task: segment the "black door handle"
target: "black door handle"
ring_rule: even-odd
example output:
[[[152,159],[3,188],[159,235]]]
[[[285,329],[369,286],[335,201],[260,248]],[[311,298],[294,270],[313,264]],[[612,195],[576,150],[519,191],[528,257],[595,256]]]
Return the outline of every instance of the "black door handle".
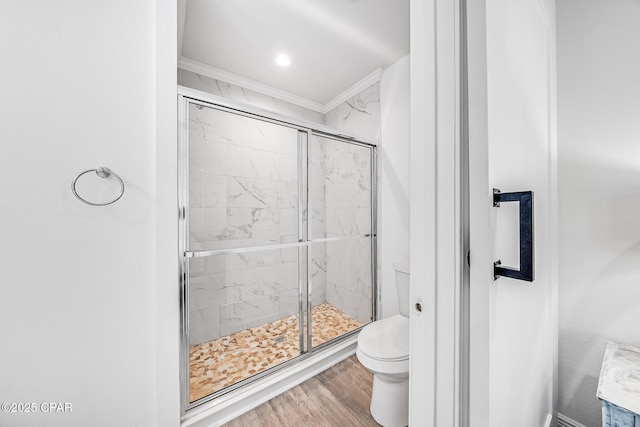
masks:
[[[493,207],[499,207],[501,202],[519,202],[519,223],[520,269],[502,266],[500,260],[494,262],[494,280],[501,276],[521,280],[532,282],[534,279],[534,251],[533,228],[533,191],[502,193],[498,189],[494,189],[493,202]]]

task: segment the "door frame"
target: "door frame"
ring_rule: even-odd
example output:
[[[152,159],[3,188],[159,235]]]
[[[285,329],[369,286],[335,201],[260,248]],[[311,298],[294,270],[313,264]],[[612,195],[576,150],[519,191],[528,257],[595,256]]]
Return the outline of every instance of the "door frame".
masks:
[[[486,0],[468,2],[464,0],[411,0],[411,272],[410,425],[447,427],[452,426],[489,426],[489,321],[490,309],[484,288],[471,289],[470,283],[481,283],[494,274],[491,254],[476,250],[469,260],[475,268],[471,272],[466,260],[473,228],[474,239],[487,241],[491,232],[487,221],[469,216],[469,208],[471,204],[491,206],[492,198],[488,177],[488,116],[487,105]],[[552,102],[549,107],[552,152],[549,159],[552,180],[550,219],[552,239],[557,239],[556,122],[556,105]],[[557,240],[551,240],[551,251],[553,286],[557,293]],[[472,335],[469,323],[472,298],[474,314],[488,319],[485,325],[475,325]],[[557,331],[557,295],[551,294],[552,326]],[[549,70],[555,68],[555,47],[552,43],[549,50]],[[557,371],[554,375],[552,408],[557,408]],[[550,77],[550,95],[555,98],[556,82],[553,73]],[[550,356],[557,361],[557,341]],[[470,162],[476,169],[470,177]],[[422,312],[416,311],[416,304],[421,304]],[[553,0],[542,2],[553,5]]]
[[[469,157],[475,159],[473,166],[469,166],[469,174],[474,176],[469,183],[469,205],[478,206],[491,206],[488,194],[490,190],[488,168],[489,143],[488,139],[487,78],[486,13],[486,0],[481,0],[469,3],[468,10],[469,17],[467,21],[468,41],[467,59],[469,68],[474,70],[466,76],[470,89],[468,100],[469,115],[468,120],[469,135],[473,135],[473,144],[469,143]],[[469,380],[467,385],[469,394],[468,413],[473,415],[474,425],[489,426],[490,415],[489,388],[490,371],[489,366],[490,331],[488,327],[490,312],[488,289],[469,289],[470,299],[487,301],[487,304],[475,304],[469,307],[469,317],[473,316],[486,319],[487,325],[475,325],[473,332],[468,334],[469,346],[475,351],[469,361]],[[486,283],[488,278],[493,276],[493,261],[491,251],[476,250],[474,254],[474,268],[470,270],[470,283]],[[469,228],[473,238],[485,242],[490,240],[491,232],[488,209],[485,217],[471,216]]]
[[[465,0],[431,0],[427,1],[411,0],[410,7],[411,71],[411,120],[410,251],[411,255],[410,376],[410,425],[449,427],[466,425],[468,421],[468,348],[467,343],[468,271],[465,260],[468,247],[466,165],[466,119]]]

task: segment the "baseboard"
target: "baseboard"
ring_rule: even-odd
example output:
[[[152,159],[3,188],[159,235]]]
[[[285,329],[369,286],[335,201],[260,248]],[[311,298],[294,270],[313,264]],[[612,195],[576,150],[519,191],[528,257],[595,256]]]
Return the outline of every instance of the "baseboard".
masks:
[[[222,402],[213,401],[208,404],[203,404],[201,408],[195,408],[188,412],[180,427],[215,427],[225,423],[269,400],[327,369],[339,362],[349,357],[355,353],[357,342],[357,334],[329,348],[325,349],[319,355],[313,355],[289,368],[277,372],[246,387],[234,396]]]
[[[548,414],[545,421],[543,425],[543,427],[552,427],[552,424],[553,418],[552,414]]]
[[[557,426],[560,427],[586,427],[586,426],[566,416],[559,413],[558,414],[558,421]]]

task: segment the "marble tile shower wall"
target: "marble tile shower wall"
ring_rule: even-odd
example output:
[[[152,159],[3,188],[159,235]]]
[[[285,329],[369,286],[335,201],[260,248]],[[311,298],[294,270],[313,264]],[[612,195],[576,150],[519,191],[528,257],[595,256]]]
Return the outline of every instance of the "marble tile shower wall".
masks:
[[[296,248],[241,253],[190,259],[190,282],[189,328],[190,334],[190,346],[205,342],[297,313],[298,309],[298,252]]]
[[[178,69],[178,83],[183,86],[188,87],[249,105],[269,111],[287,116],[324,124],[325,119],[323,114],[279,99],[209,77],[189,71]]]
[[[189,249],[194,251],[238,247],[258,246],[294,242],[298,240],[298,130],[192,104],[190,108],[189,142]],[[298,308],[298,250],[294,248],[270,250],[197,258],[190,260],[190,345],[196,344],[296,313]]]
[[[310,204],[313,224],[316,211],[322,209],[318,215],[322,215],[322,223],[314,228],[319,228],[318,234],[312,233],[313,238],[351,236],[359,236],[371,233],[371,149],[362,146],[341,142],[327,138],[312,136],[310,143],[310,153],[320,149],[324,157],[322,183],[314,185],[319,191],[323,191],[323,199],[317,209],[311,200]],[[310,182],[315,182],[310,176]]]
[[[259,245],[295,241],[297,237],[297,174],[296,131],[211,110],[192,106],[190,113],[190,250],[200,250]],[[279,249],[190,259],[190,345],[201,343],[295,313],[298,308],[298,249]],[[360,235],[370,228],[370,197],[365,195],[372,185],[361,178],[370,176],[368,150],[341,143],[328,143],[324,140],[309,150],[309,195],[312,236]],[[366,239],[355,239],[342,246],[335,243],[316,244],[311,249],[310,273],[313,306],[328,302],[363,323],[371,318],[371,287],[370,242]],[[379,83],[374,85],[337,107],[325,116],[307,109],[180,69],[180,84],[290,116],[322,123],[359,136],[377,141],[380,131]]]
[[[358,146],[334,142],[323,139],[325,162],[325,232],[327,236],[353,236],[369,234],[372,230],[371,213],[371,193],[372,189],[371,174],[370,150]],[[368,322],[372,315],[372,288],[371,243],[370,239],[355,239],[325,244],[326,270],[326,299],[328,303],[338,308],[361,322]],[[379,81],[343,103],[325,115],[327,125],[372,141],[379,143],[381,131],[380,86]]]
[[[202,250],[296,242],[298,233],[298,130],[192,104],[190,108],[189,187],[190,226],[189,241],[191,250]]]
[[[312,247],[312,254],[319,252],[324,256],[324,270],[327,302],[359,321],[365,323],[371,319],[371,244],[369,238],[355,238],[372,233],[371,200],[371,152],[368,148],[321,137],[313,136],[310,142],[310,153],[323,156],[322,166],[322,174],[310,175],[310,192],[317,191],[318,195],[310,199],[312,238],[335,237],[354,237],[350,239],[317,244]],[[320,207],[315,207],[314,200],[323,199],[318,202]]]
[[[380,83],[377,82],[341,104],[332,110],[325,114],[324,121],[329,126],[371,141],[378,143],[380,139],[381,127],[380,88]]]
[[[326,214],[325,194],[326,174],[325,150],[323,145],[317,143],[316,138],[311,135],[309,140],[308,161],[308,192],[310,237],[324,236],[326,228],[325,218]],[[313,306],[326,302],[327,267],[326,262],[326,255],[324,245],[313,245],[310,249],[310,261],[308,268],[312,301]]]
[[[326,259],[327,269],[326,292],[326,301],[346,314],[362,323],[367,323],[372,319],[371,252],[371,239],[362,239],[352,239],[326,243]]]

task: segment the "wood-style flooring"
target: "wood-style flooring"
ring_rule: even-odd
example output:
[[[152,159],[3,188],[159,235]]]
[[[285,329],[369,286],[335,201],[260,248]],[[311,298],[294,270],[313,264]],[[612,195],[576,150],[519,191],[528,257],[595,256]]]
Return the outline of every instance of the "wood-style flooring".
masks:
[[[358,362],[354,355],[312,378],[246,413],[224,425],[226,427],[334,427],[379,426],[371,416],[369,408],[373,378],[372,374]]]

